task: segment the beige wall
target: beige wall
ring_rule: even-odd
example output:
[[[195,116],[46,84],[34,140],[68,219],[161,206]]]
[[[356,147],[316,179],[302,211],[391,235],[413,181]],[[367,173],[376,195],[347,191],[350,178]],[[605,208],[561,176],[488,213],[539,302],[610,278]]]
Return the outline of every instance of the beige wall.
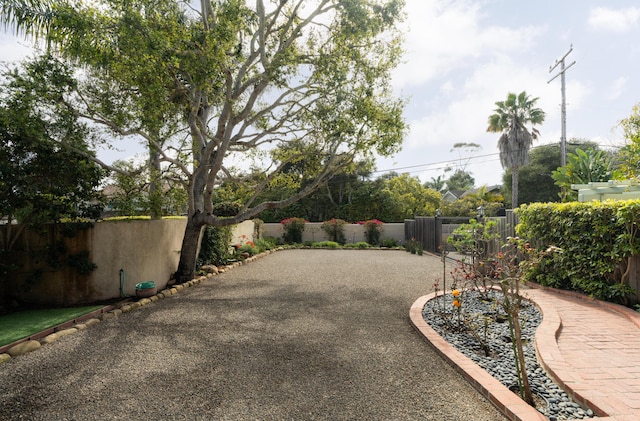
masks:
[[[302,238],[303,242],[308,241],[318,242],[327,240],[327,236],[321,228],[322,223],[306,223]],[[383,225],[384,228],[381,234],[381,239],[390,238],[397,240],[400,244],[404,244],[404,223],[389,223]],[[355,243],[365,241],[364,226],[356,224],[344,224],[344,231],[347,243]],[[263,237],[273,237],[281,239],[284,233],[282,224],[278,223],[265,223],[263,226]]]
[[[186,225],[186,219],[164,219],[166,220],[101,222],[95,224],[93,231],[92,251],[91,258],[98,266],[91,276],[96,301],[120,296],[120,269],[124,269],[125,281],[124,294],[135,295],[135,284],[144,281],[154,281],[159,289],[165,287],[171,276],[177,269],[183,236]]]
[[[254,231],[254,222],[250,220],[247,220],[233,227],[232,237],[231,244],[233,245],[246,243],[248,241],[254,241],[253,237]]]
[[[7,284],[10,294],[17,296],[22,301],[36,304],[69,305],[114,299],[120,297],[120,270],[124,270],[124,295],[135,295],[135,285],[140,282],[154,281],[159,290],[165,287],[173,274],[177,269],[184,232],[186,225],[186,219],[165,219],[159,220],[102,221],[95,223],[93,227],[82,231],[72,238],[64,238],[57,234],[61,226],[50,225],[50,234],[44,237],[36,232],[26,233],[17,248],[24,251],[14,253],[23,269]],[[72,268],[64,267],[58,270],[44,267],[40,281],[30,284],[27,280],[31,274],[42,266],[36,258],[31,258],[29,250],[46,248],[46,238],[63,238],[69,253],[90,250],[89,260],[96,264],[97,268],[88,275],[80,275]],[[253,221],[247,221],[234,227],[232,244],[253,240]]]

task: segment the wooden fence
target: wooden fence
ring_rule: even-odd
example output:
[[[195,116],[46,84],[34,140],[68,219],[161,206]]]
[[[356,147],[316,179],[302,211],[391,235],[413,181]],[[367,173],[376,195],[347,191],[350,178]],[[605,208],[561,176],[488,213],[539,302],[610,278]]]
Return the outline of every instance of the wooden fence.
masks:
[[[460,225],[469,223],[471,217],[417,217],[412,220],[405,220],[405,242],[413,239],[422,244],[424,250],[433,253],[440,253],[444,250],[449,251],[453,251],[453,247],[447,243],[447,240]],[[502,217],[488,217],[487,220],[491,220],[497,223],[495,229],[499,236],[499,240],[489,247],[490,252],[497,247],[500,242],[506,242],[507,238],[515,235],[515,226],[517,223],[517,217],[513,211],[508,210],[506,216]]]

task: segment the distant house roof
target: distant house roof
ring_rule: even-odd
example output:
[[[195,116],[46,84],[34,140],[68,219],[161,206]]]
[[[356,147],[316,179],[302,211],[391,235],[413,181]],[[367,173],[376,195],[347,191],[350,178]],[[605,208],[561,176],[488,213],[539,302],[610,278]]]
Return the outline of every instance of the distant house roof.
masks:
[[[472,194],[477,194],[482,187],[484,187],[487,193],[499,193],[502,186],[500,185],[496,185],[486,186],[486,185],[481,187],[472,189],[465,191],[462,195],[457,197],[461,197]]]
[[[442,196],[442,201],[449,202],[453,202],[459,199],[465,192],[461,190],[450,190],[445,192]]]
[[[466,191],[460,190],[449,190],[442,194],[442,201],[447,202],[453,202],[465,196],[472,194],[477,194],[480,188],[475,188]],[[499,193],[502,186],[500,185],[492,185],[490,186],[483,186],[487,192],[492,193]]]

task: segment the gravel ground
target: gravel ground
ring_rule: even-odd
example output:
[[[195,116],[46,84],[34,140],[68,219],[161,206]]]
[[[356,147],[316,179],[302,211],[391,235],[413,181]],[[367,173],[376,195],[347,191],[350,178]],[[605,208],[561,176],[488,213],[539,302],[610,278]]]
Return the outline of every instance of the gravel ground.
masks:
[[[443,272],[439,258],[413,255],[401,251],[337,250],[292,250],[278,252],[214,278],[181,293],[61,339],[25,356],[15,358],[0,366],[0,419],[5,420],[165,420],[436,420],[493,421],[505,418],[437,355],[412,328],[407,317],[414,299],[430,291],[433,280]]]

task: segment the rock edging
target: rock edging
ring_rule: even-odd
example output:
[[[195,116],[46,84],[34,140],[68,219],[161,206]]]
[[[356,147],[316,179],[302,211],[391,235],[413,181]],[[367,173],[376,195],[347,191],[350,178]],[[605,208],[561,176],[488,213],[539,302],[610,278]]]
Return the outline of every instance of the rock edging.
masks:
[[[142,298],[137,301],[124,303],[118,307],[107,311],[103,313],[97,318],[89,318],[68,328],[61,329],[38,340],[29,340],[21,342],[11,347],[4,353],[0,353],[0,365],[9,361],[13,358],[32,352],[63,337],[85,329],[95,324],[112,319],[116,318],[123,314],[145,306],[157,301],[174,295],[186,289],[197,285],[219,274],[225,273],[230,270],[251,262],[268,255],[276,251],[283,250],[283,246],[248,257],[244,260],[220,267],[208,265],[206,271],[206,275],[199,276],[191,280],[181,284],[168,285],[165,289],[160,291],[151,297]]]

